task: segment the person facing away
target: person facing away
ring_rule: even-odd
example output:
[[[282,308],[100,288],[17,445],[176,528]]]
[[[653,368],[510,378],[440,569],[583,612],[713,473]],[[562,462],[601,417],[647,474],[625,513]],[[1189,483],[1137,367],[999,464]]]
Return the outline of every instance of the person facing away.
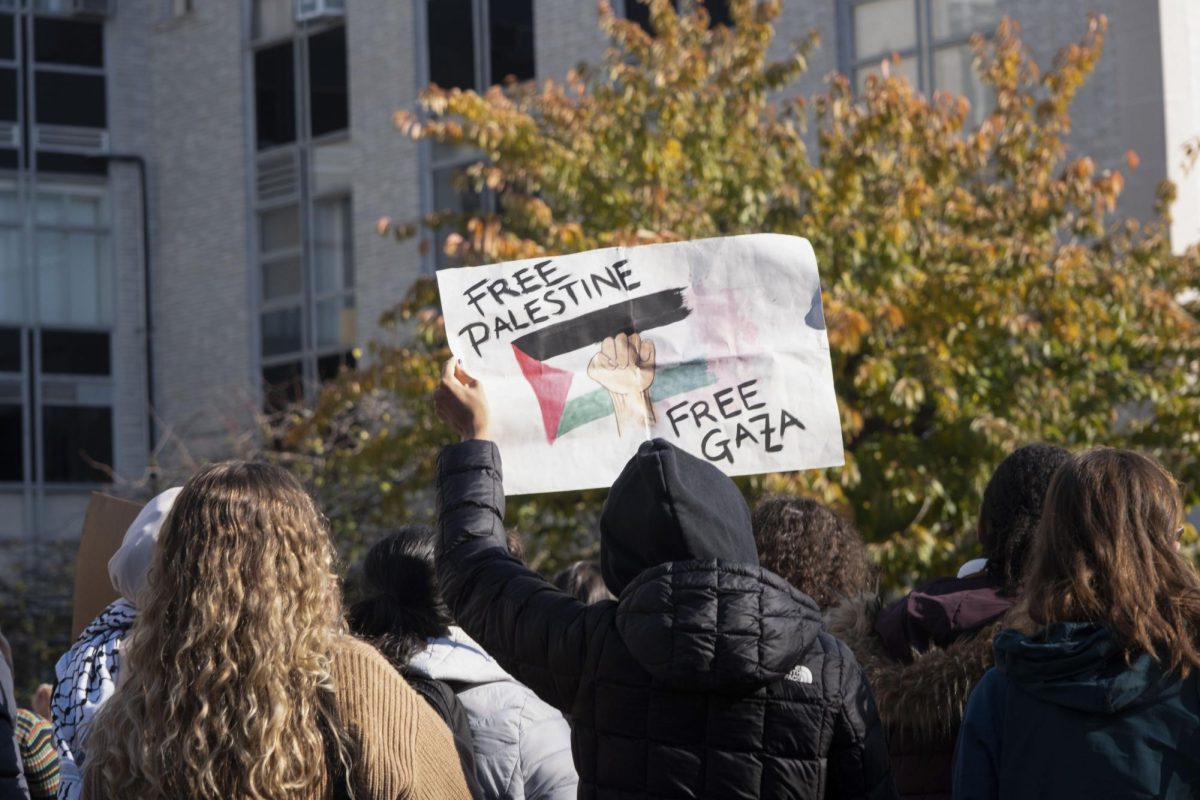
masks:
[[[831,632],[851,646],[871,682],[888,737],[893,772],[900,795],[907,798],[950,798],[954,743],[970,691],[993,663],[992,638],[1016,600],[1026,555],[1040,519],[1044,496],[1054,473],[1069,457],[1067,450],[1035,443],[1017,449],[1001,462],[986,485],[976,528],[987,559],[985,569],[963,577],[951,576],[929,581],[887,608],[875,597],[850,598],[831,610],[826,618]]]
[[[659,439],[644,443],[614,483],[602,511],[600,560],[605,583],[618,599],[586,605],[511,558],[505,550],[500,452],[488,438],[488,409],[482,385],[450,361],[434,399],[439,414],[463,435],[464,441],[441,451],[437,476],[439,514],[438,575],[453,616],[516,677],[571,717],[573,751],[583,800],[650,798],[889,798],[894,796],[884,739],[869,687],[848,649],[824,631],[817,606],[786,582],[758,565],[748,509],[734,483],[717,469]]]
[[[408,555],[408,549],[420,546],[423,529],[427,538],[432,532],[421,526],[407,526],[377,542],[370,548],[363,562],[363,597],[351,606],[347,618],[350,632],[372,644],[438,714],[450,729],[469,790],[475,800],[486,798],[477,778],[473,739],[466,710],[449,684],[411,671],[408,666],[411,657],[426,648],[429,638],[442,635],[448,628],[448,616],[443,603],[436,599],[436,580],[432,564],[432,539],[428,545],[430,552],[428,565],[422,558]]]
[[[146,583],[146,577],[157,546],[157,541],[163,522],[182,488],[173,487],[157,495],[145,505],[127,529],[120,546],[108,563],[110,581],[120,596],[86,626],[71,649],[60,658],[55,666],[56,682],[50,705],[60,768],[59,800],[78,800],[81,789],[80,769],[86,757],[86,741],[91,721],[99,707],[113,695],[120,671],[120,655],[122,644],[137,614],[136,602]]]
[[[56,797],[59,784],[59,759],[55,749],[53,728],[47,720],[28,708],[17,708],[15,719],[15,733],[20,753],[22,770],[28,791],[27,797],[37,800]],[[12,674],[14,663],[11,647],[6,637],[0,632],[0,657]]]
[[[464,709],[468,728],[458,735],[464,770],[475,772],[481,797],[504,800],[574,800],[578,782],[570,751],[570,730],[561,713],[538,698],[532,691],[515,680],[460,628],[454,626],[437,585],[434,562],[435,534],[425,526],[410,526],[374,544],[364,560],[364,577],[372,594],[352,607],[350,617],[351,630],[370,641],[434,706]]]
[[[30,800],[29,788],[24,775],[23,762],[18,731],[18,709],[15,697],[12,669],[9,658],[0,657],[0,800]]]
[[[334,550],[324,520],[305,491],[289,473],[271,464],[231,461],[204,467],[185,484],[163,525],[137,615],[123,653],[122,677],[114,693],[93,718],[83,773],[83,798],[237,798],[241,800],[333,798],[469,798],[448,728],[374,649],[344,633]]]
[[[604,600],[614,600],[615,598],[604,583],[599,562],[593,559],[577,561],[557,573],[552,581],[556,588],[565,593],[573,596],[588,605]]]
[[[995,637],[996,666],[988,672],[970,696],[959,737],[954,769],[955,798],[1193,798],[1200,795],[1200,581],[1192,564],[1178,552],[1184,508],[1177,481],[1153,459],[1127,450],[1102,448],[1075,455],[1055,474],[1032,550],[1020,601],[1012,613],[1013,626]]]
[[[752,518],[756,547],[763,566],[787,580],[793,586],[810,597],[822,612],[849,598],[858,597],[875,589],[876,582],[863,539],[854,526],[831,509],[812,499],[800,497],[777,497],[763,499],[755,508]]]

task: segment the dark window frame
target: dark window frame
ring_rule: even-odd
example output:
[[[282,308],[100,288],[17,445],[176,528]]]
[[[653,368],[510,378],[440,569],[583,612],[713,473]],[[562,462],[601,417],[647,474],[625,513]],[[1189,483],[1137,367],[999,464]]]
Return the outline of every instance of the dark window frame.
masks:
[[[250,41],[251,64],[261,50],[288,44],[293,52],[292,92],[296,135],[292,141],[260,148],[256,119],[254,132],[254,168],[259,171],[272,161],[294,153],[289,175],[295,180],[291,190],[267,200],[255,198],[256,295],[258,334],[255,350],[262,389],[263,407],[270,412],[283,397],[299,397],[289,386],[284,392],[272,377],[299,365],[302,396],[311,396],[319,382],[318,360],[329,354],[331,348],[317,346],[317,302],[330,293],[318,294],[315,289],[315,205],[327,196],[314,192],[313,162],[319,147],[349,140],[351,127],[350,68],[346,25],[341,21],[297,23],[289,34]],[[296,206],[299,217],[300,240],[296,245],[263,252],[260,228],[262,217],[275,209]],[[337,105],[337,87],[322,87],[312,78],[323,57],[344,58],[344,108],[334,109],[333,118],[342,125],[334,127],[321,123],[322,103],[330,99]],[[300,259],[300,291],[266,299],[266,267],[293,259]],[[296,312],[300,318],[299,347],[291,348],[294,340],[271,342],[263,323],[268,314]],[[337,294],[356,301],[353,285]],[[349,247],[353,261],[353,226],[349,227]],[[333,193],[337,196],[347,194],[344,187]],[[313,63],[315,41],[317,64]],[[322,77],[327,78],[330,73],[323,70]],[[330,37],[340,37],[335,44]]]

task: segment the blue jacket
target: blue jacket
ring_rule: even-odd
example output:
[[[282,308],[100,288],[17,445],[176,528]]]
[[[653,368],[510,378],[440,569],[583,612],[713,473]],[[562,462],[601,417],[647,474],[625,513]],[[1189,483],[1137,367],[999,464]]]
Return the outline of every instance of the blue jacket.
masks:
[[[1121,647],[1105,627],[1081,623],[1058,623],[1030,637],[1010,629],[995,638],[996,667],[988,671],[970,697],[959,736],[954,769],[954,797],[969,800],[989,798],[1190,798],[1200,796],[1200,695],[1196,670],[1186,680],[1163,672],[1149,655],[1140,654],[1127,665]]]

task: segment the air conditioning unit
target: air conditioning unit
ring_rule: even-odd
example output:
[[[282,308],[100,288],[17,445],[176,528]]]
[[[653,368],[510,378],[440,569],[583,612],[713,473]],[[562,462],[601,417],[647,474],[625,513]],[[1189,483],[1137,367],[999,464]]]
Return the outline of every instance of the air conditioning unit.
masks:
[[[346,0],[296,0],[295,9],[295,18],[297,22],[302,22],[344,17],[346,10]]]
[[[98,19],[102,19],[112,16],[115,10],[115,0],[35,0],[34,7],[37,12],[43,14]]]
[[[33,127],[32,136],[35,147],[40,150],[50,150],[60,152],[89,153],[102,153],[107,151],[109,146],[108,133],[105,129],[71,126],[50,125],[42,124]]]
[[[0,122],[0,147],[16,148],[20,146],[20,126],[16,123],[4,122]]]

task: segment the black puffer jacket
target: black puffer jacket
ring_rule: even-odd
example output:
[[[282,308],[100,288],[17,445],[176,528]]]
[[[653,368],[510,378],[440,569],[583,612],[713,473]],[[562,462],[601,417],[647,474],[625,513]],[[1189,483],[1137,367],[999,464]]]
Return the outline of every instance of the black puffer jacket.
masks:
[[[824,631],[816,605],[782,579],[757,566],[706,558],[706,547],[729,553],[729,547],[697,531],[707,502],[709,523],[725,537],[741,537],[733,551],[752,541],[745,504],[728,478],[741,510],[731,515],[730,496],[691,480],[691,456],[664,458],[661,450],[651,463],[662,482],[657,498],[640,508],[628,508],[646,488],[619,491],[616,483],[605,508],[622,503],[621,519],[643,521],[621,532],[602,525],[602,548],[617,554],[606,566],[605,577],[620,599],[584,606],[512,558],[505,549],[500,457],[493,443],[473,441],[445,448],[439,464],[439,579],[456,620],[516,677],[570,717],[580,797],[619,800],[706,798],[894,798],[886,745],[871,693],[849,649]],[[624,587],[614,585],[641,553],[696,556],[649,566]]]

